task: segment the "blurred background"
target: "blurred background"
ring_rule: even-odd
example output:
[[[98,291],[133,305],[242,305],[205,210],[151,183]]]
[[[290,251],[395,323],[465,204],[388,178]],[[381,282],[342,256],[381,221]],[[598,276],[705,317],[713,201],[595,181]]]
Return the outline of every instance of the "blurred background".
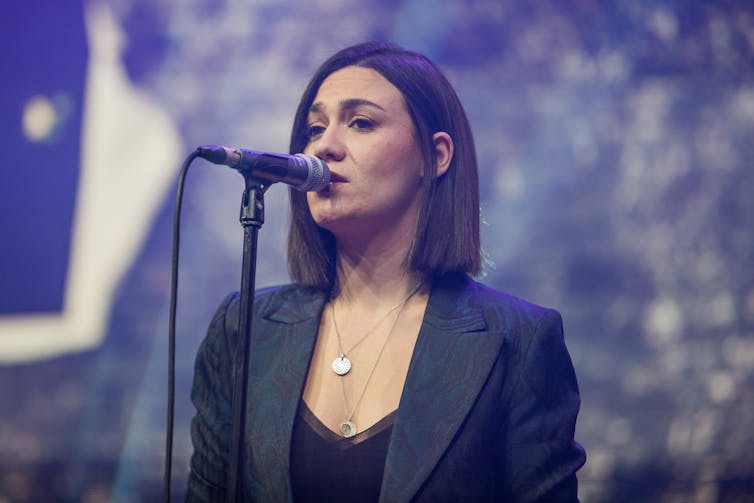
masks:
[[[583,397],[576,438],[587,448],[588,462],[579,474],[582,502],[754,502],[754,4],[746,1],[594,0],[305,0],[191,0],[4,0],[0,13],[0,42],[3,48],[0,112],[0,501],[154,501],[160,498],[164,454],[170,242],[176,176],[182,161],[197,145],[220,144],[284,153],[297,100],[314,68],[337,49],[365,39],[387,39],[428,55],[445,70],[465,104],[475,133],[481,172],[483,245],[491,261],[483,282],[561,311]],[[238,219],[243,180],[235,171],[197,160],[189,174],[183,212],[178,323],[176,425],[173,496],[182,500],[191,450],[188,427],[193,411],[188,397],[195,353],[213,312],[226,293],[239,287],[242,234]],[[266,195],[266,222],[260,234],[257,287],[287,282],[284,253],[287,212],[286,188],[274,185]]]

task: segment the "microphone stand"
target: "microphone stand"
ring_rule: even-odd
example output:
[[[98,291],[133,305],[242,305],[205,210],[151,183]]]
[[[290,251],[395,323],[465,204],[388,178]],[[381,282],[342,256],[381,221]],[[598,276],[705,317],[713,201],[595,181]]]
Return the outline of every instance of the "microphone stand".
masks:
[[[243,256],[238,328],[239,344],[235,353],[232,369],[233,385],[232,414],[233,418],[230,442],[226,502],[231,503],[242,502],[245,460],[247,452],[246,429],[247,401],[249,378],[249,365],[251,344],[257,251],[258,232],[264,222],[264,194],[268,187],[262,181],[252,178],[248,172],[241,172],[245,179],[245,186],[240,213],[240,222],[244,230]]]

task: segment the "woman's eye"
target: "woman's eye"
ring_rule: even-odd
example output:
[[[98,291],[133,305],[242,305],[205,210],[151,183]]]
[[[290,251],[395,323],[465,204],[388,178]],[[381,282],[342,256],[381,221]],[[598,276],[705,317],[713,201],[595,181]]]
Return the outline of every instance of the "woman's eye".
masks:
[[[309,125],[306,129],[306,137],[310,140],[322,135],[325,130],[324,126],[318,125]]]
[[[375,123],[371,120],[367,118],[361,117],[357,117],[350,122],[350,126],[356,129],[361,130],[371,130],[375,128]]]

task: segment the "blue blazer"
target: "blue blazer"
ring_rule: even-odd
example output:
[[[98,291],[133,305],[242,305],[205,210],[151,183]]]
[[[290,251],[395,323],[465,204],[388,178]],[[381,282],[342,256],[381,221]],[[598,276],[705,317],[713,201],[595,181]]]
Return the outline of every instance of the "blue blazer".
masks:
[[[433,286],[404,386],[389,445],[380,496],[380,502],[577,501],[576,471],[585,463],[585,452],[574,440],[574,429],[580,401],[575,374],[564,342],[560,314],[488,288],[464,275],[447,275]],[[290,457],[292,431],[327,294],[323,291],[290,285],[261,291],[255,298],[247,426],[248,442],[244,492],[247,501],[291,502]],[[192,422],[193,453],[187,501],[223,501],[231,421],[231,364],[237,341],[238,297],[232,294],[221,304],[197,355],[192,396],[197,412]]]

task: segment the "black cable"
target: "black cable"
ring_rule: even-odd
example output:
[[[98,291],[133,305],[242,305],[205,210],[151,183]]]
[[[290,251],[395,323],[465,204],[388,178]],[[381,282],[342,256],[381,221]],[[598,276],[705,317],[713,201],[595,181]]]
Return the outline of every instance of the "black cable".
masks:
[[[174,211],[171,269],[169,327],[168,369],[167,414],[165,457],[163,488],[163,502],[169,503],[171,498],[171,481],[174,421],[175,387],[175,333],[177,302],[180,225],[180,217],[185,178],[190,164],[199,154],[197,149],[186,158],[179,174]]]

